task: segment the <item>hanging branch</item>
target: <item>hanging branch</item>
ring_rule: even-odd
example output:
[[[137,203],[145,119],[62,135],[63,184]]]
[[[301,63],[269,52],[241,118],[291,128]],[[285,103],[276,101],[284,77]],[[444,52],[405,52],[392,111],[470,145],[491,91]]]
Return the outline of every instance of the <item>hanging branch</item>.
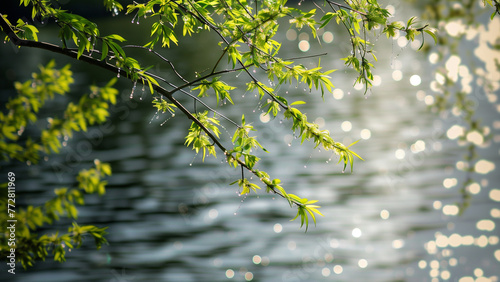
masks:
[[[275,117],[284,109],[283,117],[292,121],[292,131],[304,140],[312,140],[315,146],[334,151],[344,163],[344,171],[349,163],[352,171],[354,158],[359,156],[341,143],[335,142],[327,130],[320,130],[318,125],[307,121],[307,116],[295,107],[306,102],[300,101],[289,103],[285,97],[279,96],[275,87],[268,86],[259,80],[255,70],[267,73],[271,86],[276,79],[278,85],[285,83],[305,83],[312,90],[321,88],[322,97],[326,88],[330,93],[334,87],[328,75],[335,70],[320,71],[321,65],[309,70],[301,64],[297,64],[292,60],[316,57],[324,54],[299,57],[285,60],[277,56],[282,44],[273,39],[278,29],[278,19],[289,18],[289,22],[298,29],[308,27],[315,38],[319,23],[315,20],[316,10],[306,11],[285,6],[285,1],[263,1],[253,9],[242,0],[233,2],[219,1],[206,2],[202,5],[192,0],[176,1],[150,1],[143,3],[134,3],[127,6],[127,13],[135,13],[133,20],[137,17],[158,17],[151,25],[151,41],[144,46],[132,45],[119,46],[125,39],[119,35],[100,36],[97,25],[80,16],[52,8],[50,3],[36,0],[22,0],[25,6],[33,4],[33,15],[57,20],[60,30],[59,36],[63,41],[63,47],[37,40],[35,27],[26,24],[15,31],[5,17],[1,15],[0,25],[14,45],[43,49],[81,60],[127,78],[135,84],[148,85],[153,94],[154,90],[166,99],[154,106],[169,111],[175,106],[192,121],[185,143],[197,151],[203,148],[203,157],[216,154],[216,148],[224,152],[229,165],[250,171],[266,186],[268,192],[274,192],[297,206],[302,224],[308,223],[307,213],[314,219],[314,214],[320,214],[313,202],[286,192],[280,185],[280,179],[272,179],[264,172],[253,168],[260,159],[251,152],[253,148],[265,150],[254,137],[248,134],[254,127],[245,123],[244,114],[240,125],[207,105],[200,97],[206,96],[209,89],[214,91],[218,103],[221,99],[233,103],[230,93],[234,88],[220,79],[230,73],[243,72],[247,78],[247,91],[258,91],[261,100],[268,96],[267,113]],[[413,37],[426,29],[409,28],[414,21],[409,21],[406,27],[398,25],[389,26],[385,24],[388,14],[387,10],[381,9],[376,1],[341,4],[327,0],[325,5],[330,6],[335,13],[327,13],[321,20],[321,29],[335,16],[348,29],[354,55],[347,58],[346,64],[352,64],[360,75],[358,79],[368,83],[371,78],[370,64],[364,57],[369,53],[365,30],[380,24],[385,27],[384,32],[391,36],[393,29],[403,30]],[[222,52],[209,72],[190,80],[186,79],[169,59],[152,50],[158,42],[165,48],[178,43],[176,29],[179,23],[183,23],[183,36],[205,30],[213,32],[221,41]],[[135,58],[127,57],[122,48],[136,48],[147,49],[169,66],[180,85],[143,69]],[[237,126],[232,141],[234,148],[228,149],[221,143],[218,116]],[[174,97],[174,93],[181,93],[194,100],[193,113]],[[257,185],[250,183],[243,175],[238,183],[244,192],[259,189]],[[208,111],[198,112],[197,102],[215,114],[213,118],[207,117]],[[95,54],[100,54],[100,59],[92,56],[95,42],[100,42],[102,51],[95,50]],[[225,56],[232,67],[218,70]],[[72,39],[78,49],[68,49],[65,42]],[[363,38],[355,36],[360,33],[359,28],[363,28]],[[199,90],[197,97],[189,92]],[[361,55],[361,64],[356,56]],[[114,0],[108,10],[113,8]]]
[[[153,85],[153,89],[172,103],[189,119],[199,126],[204,132],[226,156],[230,161],[238,163],[243,168],[247,169],[255,175],[272,191],[276,194],[286,199],[292,204],[292,203],[298,206],[304,206],[301,202],[291,199],[287,194],[275,189],[276,184],[266,178],[264,178],[261,172],[250,167],[244,162],[239,159],[233,157],[212,132],[197,118],[178,101],[173,97],[173,93],[158,85]],[[19,47],[28,47],[46,50],[68,56],[72,58],[81,60],[90,64],[112,72],[112,73],[125,74],[127,72],[105,61],[100,61],[88,55],[83,54],[78,57],[78,53],[74,50],[62,48],[62,47],[49,43],[22,39],[18,37],[7,22],[2,14],[0,12],[0,25],[13,44]],[[141,81],[136,82],[140,84],[145,84]]]

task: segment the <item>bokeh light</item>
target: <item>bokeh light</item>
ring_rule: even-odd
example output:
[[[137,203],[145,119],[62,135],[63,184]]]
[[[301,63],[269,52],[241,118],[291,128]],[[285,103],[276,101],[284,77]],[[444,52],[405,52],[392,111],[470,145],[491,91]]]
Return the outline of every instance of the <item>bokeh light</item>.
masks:
[[[482,159],[477,162],[474,167],[475,172],[481,174],[487,174],[495,169],[495,165],[494,163],[487,160]]]
[[[358,262],[358,266],[361,268],[366,268],[368,265],[368,263],[366,259],[360,259]]]
[[[289,29],[286,33],[286,38],[290,41],[295,41],[297,38],[297,32],[293,29]]]
[[[352,127],[352,123],[349,121],[344,121],[343,123],[342,121],[341,128],[342,130],[346,132],[347,132],[351,131]]]
[[[358,228],[354,228],[352,231],[352,235],[354,238],[358,238],[362,236],[362,231]]]
[[[300,51],[305,52],[309,51],[310,47],[310,45],[309,41],[303,40],[301,40],[298,45],[298,46],[300,50]]]
[[[360,135],[362,139],[367,140],[371,138],[371,131],[368,129],[362,129],[360,133]]]
[[[232,269],[227,269],[225,275],[226,273],[226,277],[230,279],[234,277],[235,273]]]
[[[344,96],[344,91],[341,89],[338,88],[334,89],[332,93],[334,98],[337,100],[339,100],[343,98]]]
[[[331,43],[334,39],[334,34],[328,31],[324,33],[323,32],[322,38],[325,43]]]
[[[403,76],[403,73],[399,70],[394,70],[392,74],[392,77],[394,81],[398,81],[402,80]]]
[[[410,84],[413,86],[417,86],[421,84],[421,79],[419,75],[412,75],[410,78]]]

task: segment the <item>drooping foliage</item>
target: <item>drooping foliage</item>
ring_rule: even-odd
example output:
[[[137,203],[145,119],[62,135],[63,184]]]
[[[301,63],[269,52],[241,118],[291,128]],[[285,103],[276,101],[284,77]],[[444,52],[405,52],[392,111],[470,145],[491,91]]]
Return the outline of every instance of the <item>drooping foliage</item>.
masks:
[[[390,38],[400,31],[410,40],[424,33],[435,37],[433,28],[418,22],[414,16],[405,23],[389,21],[390,13],[374,0],[347,1],[342,3],[327,0],[313,9],[305,10],[302,5],[288,6],[286,0],[182,0],[176,1],[154,0],[127,5],[126,10],[117,0],[105,0],[103,7],[115,16],[124,10],[133,23],[145,18],[150,26],[150,40],[142,46],[129,42],[124,34],[102,34],[95,23],[49,0],[21,0],[20,5],[31,8],[31,19],[47,21],[58,27],[59,44],[38,41],[39,30],[27,21],[0,14],[0,26],[7,40],[21,48],[31,47],[58,53],[92,64],[98,69],[115,73],[119,78],[131,80],[135,88],[137,84],[145,85],[155,97],[153,105],[158,111],[182,114],[193,121],[187,132],[185,144],[197,152],[217,157],[217,151],[223,154],[229,166],[241,168],[241,177],[235,181],[241,189],[241,195],[264,188],[269,193],[276,193],[298,210],[297,215],[307,230],[310,218],[316,223],[315,214],[322,215],[316,202],[287,192],[280,180],[257,168],[260,159],[255,152],[267,150],[258,142],[258,131],[241,116],[241,123],[225,117],[222,107],[214,109],[206,102],[213,98],[217,104],[234,102],[234,93],[238,91],[254,92],[261,99],[260,106],[271,117],[281,116],[291,121],[291,131],[302,140],[337,154],[344,170],[349,166],[352,172],[355,157],[361,159],[350,147],[335,140],[328,130],[321,130],[299,108],[305,101],[293,101],[279,90],[281,85],[302,83],[311,90],[316,90],[323,96],[334,88],[333,78],[334,70],[322,68],[319,62],[315,68],[309,68],[293,59],[287,59],[280,56],[281,43],[276,35],[285,32],[287,28],[306,29],[316,38],[318,30],[330,24],[339,25],[345,29],[345,41],[350,43],[352,50],[342,60],[358,74],[353,83],[363,84],[367,90],[371,86],[376,58],[373,44],[368,39],[370,34],[385,34]],[[105,121],[108,116],[107,107],[116,101],[116,89],[112,88],[115,78],[102,88],[91,86],[91,96],[83,96],[78,104],[69,103],[63,118],[53,117],[47,130],[43,130],[38,140],[20,139],[24,128],[36,120],[38,108],[43,106],[45,100],[68,91],[73,78],[68,66],[58,70],[50,63],[34,76],[34,80],[16,84],[17,95],[6,107],[7,114],[0,114],[2,131],[0,149],[3,160],[36,163],[43,154],[58,153],[63,139],[71,137],[73,131],[86,131],[88,126]],[[157,50],[183,44],[182,38],[188,36],[196,37],[201,33],[208,33],[219,40],[220,52],[216,55],[218,59],[209,70],[200,70],[194,79],[180,72],[175,64]],[[78,177],[78,189],[58,189],[56,193],[62,208],[54,204],[53,211],[76,218],[73,202],[82,203],[82,192],[103,194],[105,183],[99,179],[110,173],[109,167],[98,162],[96,170]],[[132,47],[157,56],[161,64],[168,65],[171,74],[168,78],[154,73],[151,68],[141,65],[140,59],[129,56],[126,51]],[[82,233],[90,233],[96,238],[102,238],[104,230],[74,226],[67,237],[51,241],[55,246],[79,244]],[[47,207],[39,212],[37,224],[26,228],[32,230],[44,223],[51,223],[55,213]],[[234,136],[226,141],[220,133],[221,119],[233,124]],[[246,89],[240,89],[224,80],[227,76],[237,72],[246,85]],[[181,102],[173,95],[186,95],[195,102],[194,110]],[[26,265],[32,265],[30,258],[46,258],[42,249],[26,257]],[[256,176],[256,181],[246,178],[245,172]],[[58,251],[56,260],[63,260],[65,254]],[[19,236],[35,242],[39,239]],[[100,239],[97,246],[104,242]]]

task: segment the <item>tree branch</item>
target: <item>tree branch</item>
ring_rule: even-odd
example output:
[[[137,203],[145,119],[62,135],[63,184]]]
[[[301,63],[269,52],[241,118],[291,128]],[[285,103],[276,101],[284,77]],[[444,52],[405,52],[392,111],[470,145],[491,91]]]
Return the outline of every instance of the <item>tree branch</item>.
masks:
[[[368,16],[367,14],[360,11],[356,10],[349,6],[335,2],[330,0],[325,0],[330,4],[338,6],[336,7],[347,9],[354,12],[364,16],[366,17]]]
[[[4,15],[0,12],[0,26],[13,44],[19,47],[29,47],[41,49],[68,56],[74,59],[83,61],[111,72],[123,75],[127,74],[127,71],[121,69],[111,64],[104,60],[100,61],[86,54],[82,54],[78,59],[77,52],[74,50],[68,49],[49,43],[22,39],[18,37],[4,17]],[[260,172],[250,167],[244,162],[239,159],[235,158],[231,155],[227,155],[228,151],[211,131],[177,100],[173,96],[173,92],[166,89],[158,85],[153,84],[153,89],[172,103],[191,120],[199,126],[214,143],[226,156],[226,157],[234,159],[241,167],[243,167],[258,177],[261,178]],[[267,186],[276,194],[292,202],[298,206],[303,206],[303,204],[293,199],[287,197],[278,191],[275,190],[272,184],[265,180],[261,179],[262,182]],[[137,80],[138,83],[143,84],[142,80]],[[253,76],[249,73],[252,78],[256,80]]]

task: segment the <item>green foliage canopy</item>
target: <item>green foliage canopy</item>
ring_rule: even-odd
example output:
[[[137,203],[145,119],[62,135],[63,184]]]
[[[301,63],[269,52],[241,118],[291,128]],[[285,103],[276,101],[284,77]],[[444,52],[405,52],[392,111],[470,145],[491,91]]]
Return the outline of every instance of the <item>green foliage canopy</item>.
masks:
[[[318,30],[329,24],[336,24],[345,28],[346,41],[350,42],[352,52],[342,60],[358,74],[354,82],[364,84],[367,90],[372,84],[374,63],[377,59],[367,35],[381,33],[393,38],[396,30],[404,33],[409,41],[424,32],[434,37],[434,30],[427,25],[419,24],[413,16],[406,23],[389,21],[390,13],[374,0],[364,0],[341,3],[325,0],[322,7],[306,11],[299,6],[290,8],[285,0],[182,0],[176,1],[154,0],[126,6],[126,14],[132,16],[132,22],[145,18],[150,19],[150,41],[142,46],[123,44],[128,40],[121,34],[102,35],[96,24],[72,11],[65,10],[49,0],[21,0],[20,5],[31,8],[31,19],[54,22],[59,28],[60,45],[38,41],[39,30],[28,22],[0,13],[0,26],[7,40],[21,48],[27,47],[38,48],[65,55],[114,73],[133,82],[134,89],[138,83],[147,86],[152,94],[160,95],[152,103],[161,112],[180,113],[193,121],[187,132],[185,144],[197,152],[216,157],[216,150],[222,151],[230,166],[241,168],[241,178],[235,181],[241,188],[241,194],[256,192],[263,186],[267,192],[277,194],[298,210],[296,218],[301,217],[301,225],[309,226],[309,216],[316,222],[315,214],[322,215],[315,200],[309,200],[288,192],[280,185],[281,181],[256,168],[260,159],[256,154],[257,150],[268,151],[258,142],[258,135],[250,135],[255,128],[241,116],[241,123],[228,119],[220,110],[209,107],[205,101],[214,97],[217,104],[225,102],[234,103],[232,96],[238,89],[224,80],[227,75],[240,71],[246,85],[246,91],[257,93],[267,114],[276,117],[280,115],[292,121],[292,131],[304,141],[309,140],[317,147],[336,152],[344,171],[348,165],[352,171],[355,157],[362,158],[349,147],[335,140],[328,130],[320,130],[318,125],[308,121],[307,115],[299,110],[302,101],[292,101],[277,90],[282,84],[302,83],[312,90],[331,92],[334,86],[330,76],[335,70],[324,70],[318,61],[317,67],[309,69],[296,61],[280,57],[281,42],[275,36],[282,31],[280,23],[287,22],[290,27],[309,30],[314,38]],[[17,97],[8,102],[6,114],[0,112],[0,156],[6,161],[15,160],[36,164],[42,154],[60,153],[61,138],[71,137],[73,131],[86,131],[89,126],[103,122],[109,117],[108,106],[115,103],[117,90],[113,88],[116,78],[103,87],[91,86],[91,95],[82,96],[78,104],[68,103],[63,118],[51,117],[48,129],[42,130],[38,139],[19,139],[25,127],[37,120],[38,109],[43,106],[46,100],[67,93],[73,80],[69,66],[55,70],[55,63],[51,62],[34,75],[34,79],[23,83],[16,83]],[[76,219],[77,213],[74,203],[83,204],[83,192],[104,194],[106,182],[102,178],[110,173],[109,166],[96,161],[96,168],[81,172],[77,178],[77,189],[56,188],[56,198],[43,207],[31,207],[24,213],[17,214],[25,225],[18,237],[26,248],[23,265],[31,265],[34,259],[46,257],[46,246],[54,246],[55,260],[64,261],[64,249],[59,248],[63,243],[70,247],[81,243],[82,234],[89,234],[95,238],[98,247],[104,242],[104,229],[92,226],[82,227],[74,224],[64,236],[32,237],[30,231],[45,223],[52,223],[61,214]],[[212,68],[201,72],[191,79],[179,72],[174,64],[157,51],[182,44],[182,36],[196,36],[202,32],[211,34],[219,39],[220,53]],[[139,60],[128,55],[127,48],[141,49],[154,54],[171,68],[174,79],[167,79],[156,74],[140,64]],[[232,140],[224,140],[220,134],[221,118],[235,125]],[[125,8],[117,0],[104,0],[103,8],[116,15]],[[206,108],[190,110],[173,95],[185,95]],[[245,176],[245,171],[257,176],[258,182],[252,181]],[[268,78],[269,82],[260,81],[261,75]]]

